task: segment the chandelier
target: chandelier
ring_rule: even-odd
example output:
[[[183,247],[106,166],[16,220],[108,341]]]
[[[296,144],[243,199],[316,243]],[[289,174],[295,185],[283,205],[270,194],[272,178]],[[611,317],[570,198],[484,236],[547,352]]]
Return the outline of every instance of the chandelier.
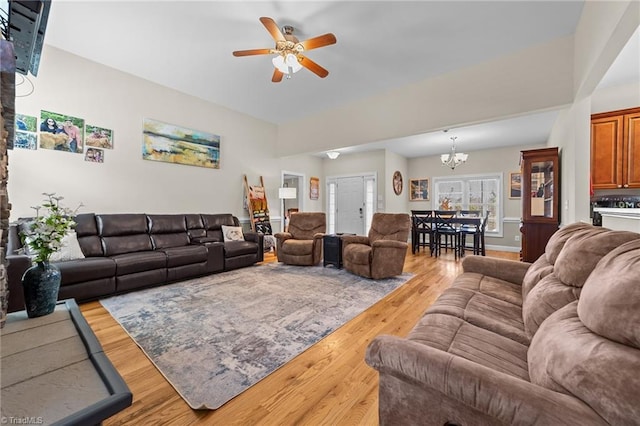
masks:
[[[447,154],[441,154],[441,160],[442,164],[452,169],[452,170],[462,163],[466,162],[467,158],[468,158],[468,154],[462,153],[456,153],[455,146],[455,141],[458,137],[451,137],[452,142],[452,146],[451,151]]]

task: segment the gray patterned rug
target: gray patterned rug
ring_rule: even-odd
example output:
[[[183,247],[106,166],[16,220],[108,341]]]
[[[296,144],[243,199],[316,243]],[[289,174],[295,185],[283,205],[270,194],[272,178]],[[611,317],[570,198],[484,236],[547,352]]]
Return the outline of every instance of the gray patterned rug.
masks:
[[[275,263],[269,263],[104,299],[100,302],[124,328],[189,405],[195,409],[216,409],[260,380],[362,312],[411,278],[411,274],[378,281],[365,279],[331,267],[298,267]]]

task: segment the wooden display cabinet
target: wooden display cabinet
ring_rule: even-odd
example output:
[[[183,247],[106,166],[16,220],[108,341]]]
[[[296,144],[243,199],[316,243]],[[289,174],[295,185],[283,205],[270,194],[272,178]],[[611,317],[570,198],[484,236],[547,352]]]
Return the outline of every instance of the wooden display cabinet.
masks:
[[[593,189],[640,188],[640,107],[631,109],[621,110],[591,115],[591,176]]]
[[[520,229],[522,234],[522,243],[521,260],[528,262],[534,262],[544,251],[547,243],[552,234],[557,231],[560,221],[559,213],[560,195],[560,171],[559,152],[558,147],[521,151],[521,169],[522,177],[521,181],[522,195],[522,221]]]

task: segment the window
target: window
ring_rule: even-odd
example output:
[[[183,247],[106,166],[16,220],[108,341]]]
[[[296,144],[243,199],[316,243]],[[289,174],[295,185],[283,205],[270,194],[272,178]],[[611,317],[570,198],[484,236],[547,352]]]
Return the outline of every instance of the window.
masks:
[[[502,237],[502,174],[484,174],[482,175],[472,175],[445,177],[437,177],[433,179],[434,185],[434,209],[449,210],[473,210],[482,212],[483,217],[489,211],[489,217],[487,223],[486,232]]]

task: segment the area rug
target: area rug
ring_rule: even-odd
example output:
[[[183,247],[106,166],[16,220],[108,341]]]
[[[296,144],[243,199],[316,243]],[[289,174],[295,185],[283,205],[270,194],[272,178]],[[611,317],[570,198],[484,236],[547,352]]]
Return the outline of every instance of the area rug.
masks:
[[[260,380],[362,312],[411,278],[411,273],[384,280],[369,280],[335,268],[289,266],[277,263],[268,263],[103,299],[101,303],[122,326],[187,403],[194,409],[216,409]]]

